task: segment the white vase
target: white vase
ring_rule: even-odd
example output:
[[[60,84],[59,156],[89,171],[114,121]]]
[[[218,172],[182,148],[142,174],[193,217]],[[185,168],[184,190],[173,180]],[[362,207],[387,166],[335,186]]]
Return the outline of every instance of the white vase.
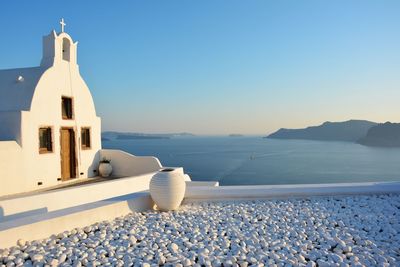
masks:
[[[105,163],[103,162],[99,164],[99,172],[101,177],[109,177],[112,172],[112,167],[110,163]]]
[[[163,211],[174,210],[178,209],[183,199],[185,194],[186,184],[184,180],[184,176],[181,172],[176,169],[170,168],[166,168],[156,173],[152,178],[150,182],[150,193],[153,200],[156,204],[158,209]]]

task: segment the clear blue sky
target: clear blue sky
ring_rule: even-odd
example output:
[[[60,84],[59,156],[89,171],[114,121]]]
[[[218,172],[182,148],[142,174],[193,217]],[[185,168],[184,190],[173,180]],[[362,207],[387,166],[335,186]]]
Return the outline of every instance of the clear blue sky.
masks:
[[[400,121],[400,1],[318,1],[221,1],[217,0],[187,1],[164,1],[2,1],[0,5],[0,69],[39,65],[41,57],[41,37],[54,28],[58,31],[60,18],[64,17],[67,24],[66,30],[78,43],[78,61],[82,75],[92,91],[98,114],[103,118],[103,130],[147,132],[192,132],[198,134],[226,134],[231,133],[264,134],[282,127],[292,128],[318,124],[328,120],[367,119],[377,121]]]

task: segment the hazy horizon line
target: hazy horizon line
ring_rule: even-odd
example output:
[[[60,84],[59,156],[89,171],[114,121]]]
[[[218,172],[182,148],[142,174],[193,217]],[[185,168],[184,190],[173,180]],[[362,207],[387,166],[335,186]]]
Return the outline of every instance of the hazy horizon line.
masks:
[[[292,127],[280,127],[272,131],[266,131],[262,133],[243,133],[239,132],[221,133],[199,133],[188,131],[151,131],[121,130],[105,130],[101,133],[110,132],[126,133],[149,134],[163,135],[180,134],[188,134],[198,136],[227,136],[232,135],[255,136],[266,136],[279,130],[280,129],[303,129],[309,127],[319,126],[326,122],[336,122],[341,123],[339,122],[356,121],[367,121],[376,123],[381,124],[388,122],[393,123],[398,123],[400,122],[386,121],[374,121],[366,119],[347,119],[349,120],[334,121],[330,120],[326,120],[317,124],[307,125],[307,126],[291,128]]]

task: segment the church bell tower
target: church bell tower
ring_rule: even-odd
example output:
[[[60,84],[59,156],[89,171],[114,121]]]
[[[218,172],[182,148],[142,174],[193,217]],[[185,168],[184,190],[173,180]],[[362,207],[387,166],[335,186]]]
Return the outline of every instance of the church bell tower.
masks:
[[[54,29],[49,35],[43,37],[43,55],[41,63],[41,67],[50,67],[59,64],[70,64],[71,67],[77,65],[77,46],[78,42],[74,43],[72,39],[69,34],[64,31],[66,25],[63,18],[60,22],[61,30],[58,34]]]

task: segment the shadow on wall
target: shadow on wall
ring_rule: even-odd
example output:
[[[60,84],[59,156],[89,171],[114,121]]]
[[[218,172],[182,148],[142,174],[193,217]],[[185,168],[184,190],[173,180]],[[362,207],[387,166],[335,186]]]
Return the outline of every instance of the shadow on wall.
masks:
[[[128,194],[115,197],[103,200],[104,201],[113,201],[111,202],[117,201],[115,202],[122,201],[127,201],[129,209],[133,212],[141,212],[146,210],[150,210],[154,207],[154,203],[149,193],[150,192],[136,192],[134,193]]]
[[[88,177],[92,177],[99,176],[98,167],[99,167],[100,155],[100,151],[101,150],[97,151],[95,155],[91,164],[86,171]]]
[[[152,210],[155,204],[152,199],[149,193],[148,192],[142,193],[144,192],[137,192],[139,193],[135,193],[135,198],[131,198],[128,200],[127,200],[129,208],[132,212],[141,212],[145,210]]]
[[[0,222],[4,222],[6,221],[13,220],[25,217],[41,214],[47,213],[48,212],[48,208],[46,207],[36,209],[13,214],[5,216],[4,211],[4,210],[1,206],[0,209]]]

